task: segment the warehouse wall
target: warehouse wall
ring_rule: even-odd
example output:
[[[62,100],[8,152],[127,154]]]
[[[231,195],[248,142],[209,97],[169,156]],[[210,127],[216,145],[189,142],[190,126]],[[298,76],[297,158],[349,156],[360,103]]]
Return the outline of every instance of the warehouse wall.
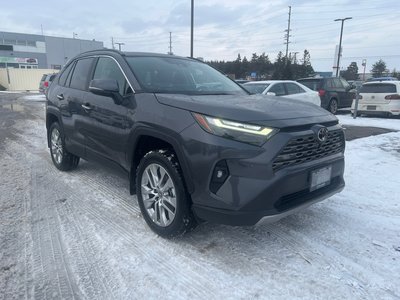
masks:
[[[20,69],[8,68],[10,69],[0,68],[0,84],[4,87],[9,91],[37,91],[39,87],[39,84],[43,74],[57,73],[57,70],[49,69]]]

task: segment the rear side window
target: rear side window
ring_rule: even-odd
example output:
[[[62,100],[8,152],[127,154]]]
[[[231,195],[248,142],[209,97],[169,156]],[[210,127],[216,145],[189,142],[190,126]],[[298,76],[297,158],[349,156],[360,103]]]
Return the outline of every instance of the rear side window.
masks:
[[[45,79],[47,75],[45,74],[44,74],[41,79],[41,81],[45,81]]]
[[[70,87],[76,89],[82,90],[86,90],[89,74],[92,65],[93,59],[91,58],[85,58],[87,59],[82,59],[78,60],[75,66],[72,76],[70,84]]]
[[[72,62],[62,73],[59,78],[59,85],[64,86],[65,86],[66,80],[66,79],[72,68],[73,64]]]
[[[366,84],[362,86],[360,92],[363,93],[395,93],[397,92],[395,84],[388,84],[378,83],[376,84]]]
[[[264,91],[269,85],[270,84],[244,84],[243,87],[250,92],[256,94],[262,94]]]
[[[350,87],[350,85],[345,79],[341,78],[340,77],[341,84],[342,82],[343,87],[347,88],[346,89]]]
[[[294,83],[285,83],[285,84],[287,91],[288,95],[302,93],[306,92],[301,88],[301,87]]]
[[[342,82],[341,82],[339,78],[335,78],[331,79],[333,83],[333,86],[331,87],[338,88],[343,88]]]
[[[284,88],[284,85],[282,83],[278,83],[274,85],[269,89],[268,93],[269,92],[274,92],[276,96],[282,96],[286,94],[286,92]]]
[[[298,82],[300,82],[302,84],[315,91],[318,91],[320,89],[320,85],[321,81],[319,80],[298,80]]]

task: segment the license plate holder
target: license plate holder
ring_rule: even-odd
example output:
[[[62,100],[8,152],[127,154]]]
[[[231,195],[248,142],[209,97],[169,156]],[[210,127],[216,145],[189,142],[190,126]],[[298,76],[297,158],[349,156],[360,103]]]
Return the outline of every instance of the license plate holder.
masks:
[[[367,110],[376,110],[376,106],[374,106],[368,105],[367,108]]]
[[[315,170],[311,172],[310,189],[311,192],[326,186],[330,184],[331,181],[332,167],[331,165]]]

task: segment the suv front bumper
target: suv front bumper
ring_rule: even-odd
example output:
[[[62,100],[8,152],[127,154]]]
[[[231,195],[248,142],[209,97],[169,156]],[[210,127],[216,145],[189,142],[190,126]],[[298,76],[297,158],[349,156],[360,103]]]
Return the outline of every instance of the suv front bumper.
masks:
[[[212,222],[230,225],[253,225],[261,221],[269,222],[273,222],[332,196],[333,195],[342,191],[345,185],[343,177],[344,163],[344,158],[332,159],[307,167],[298,166],[281,170],[273,179],[265,181],[264,183],[259,182],[251,186],[252,193],[248,193],[248,179],[244,178],[227,179],[234,182],[236,186],[235,193],[246,198],[246,205],[236,210],[216,208],[195,204],[192,207],[195,214],[198,218]],[[330,184],[314,191],[310,191],[310,175],[312,171],[328,166],[332,166],[332,175]],[[217,193],[222,197],[227,196],[228,188]]]
[[[241,143],[242,147],[235,149],[236,142],[209,135],[205,136],[211,141],[205,145],[201,143],[203,132],[190,130],[190,137],[198,137],[196,143],[191,139],[190,157],[195,157],[190,162],[190,167],[195,184],[195,191],[191,194],[192,200],[192,209],[195,215],[200,219],[216,223],[231,225],[254,225],[262,220],[272,222],[304,208],[312,204],[323,200],[343,190],[345,183],[343,177],[345,165],[343,151],[313,160],[291,165],[274,170],[274,161],[291,139],[308,135],[309,131],[281,133],[274,137],[262,148],[245,145]],[[219,189],[214,193],[210,191],[210,182],[214,168],[222,160],[226,161],[229,171],[229,176]],[[331,169],[330,184],[315,190],[311,190],[311,173],[329,166]],[[330,131],[340,130],[340,125],[330,127]]]

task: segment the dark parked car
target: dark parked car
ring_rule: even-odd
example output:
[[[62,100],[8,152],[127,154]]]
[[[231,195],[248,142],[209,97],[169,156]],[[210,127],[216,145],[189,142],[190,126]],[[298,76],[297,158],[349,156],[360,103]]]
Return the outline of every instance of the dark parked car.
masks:
[[[43,75],[39,84],[39,92],[42,93],[46,93],[47,90],[51,83],[54,79],[56,75],[56,74],[52,73],[54,74],[43,74]]]
[[[336,114],[339,108],[351,107],[353,100],[355,96],[355,91],[351,85],[343,78],[337,77],[330,77],[326,78],[320,77],[314,77],[312,78],[308,78],[298,79],[297,82],[301,83],[309,88],[318,92],[321,99],[321,106],[329,111],[334,114]]]
[[[336,117],[317,106],[293,100],[261,95],[251,95],[240,86],[208,65],[196,60],[168,55],[139,53],[123,53],[112,50],[98,50],[80,54],[67,64],[49,88],[46,109],[46,124],[51,157],[55,166],[64,171],[77,168],[80,158],[118,165],[129,175],[130,192],[136,194],[143,217],[152,230],[164,237],[179,235],[192,228],[201,220],[233,225],[253,225],[262,219],[274,221],[333,195],[343,189],[344,155],[345,144],[343,131]]]

